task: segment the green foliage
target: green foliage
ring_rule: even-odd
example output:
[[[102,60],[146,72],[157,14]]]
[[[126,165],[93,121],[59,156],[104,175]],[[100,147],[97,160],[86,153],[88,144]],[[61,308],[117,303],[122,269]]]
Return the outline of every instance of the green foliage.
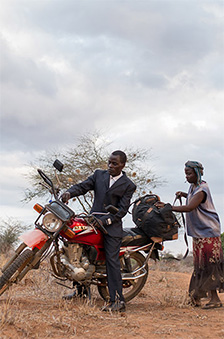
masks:
[[[221,235],[221,239],[223,252],[224,254],[224,231]]]
[[[10,219],[6,221],[1,219],[0,222],[0,227],[1,231],[0,236],[0,253],[5,253],[12,249],[18,240],[19,235],[25,231],[25,230],[29,227],[22,224],[18,221],[13,219]]]
[[[77,145],[68,147],[62,151],[55,152],[49,151],[39,157],[36,162],[31,164],[31,171],[27,176],[30,181],[32,188],[28,188],[25,193],[24,201],[28,202],[35,197],[43,197],[47,192],[45,188],[39,184],[41,180],[39,175],[36,170],[39,166],[57,185],[57,180],[52,178],[52,165],[56,158],[60,160],[64,165],[63,172],[57,175],[60,182],[60,189],[65,190],[73,185],[84,180],[97,169],[107,169],[107,163],[109,155],[116,149],[110,149],[110,143],[97,133],[90,134],[79,137]],[[157,185],[162,183],[159,180],[149,167],[148,162],[151,156],[150,150],[126,148],[122,149],[126,154],[128,160],[125,169],[126,174],[133,180],[137,186],[135,196],[143,195],[152,191]],[[88,212],[91,207],[93,198],[92,192],[88,192],[85,196],[77,197],[76,199],[80,204],[83,210]]]

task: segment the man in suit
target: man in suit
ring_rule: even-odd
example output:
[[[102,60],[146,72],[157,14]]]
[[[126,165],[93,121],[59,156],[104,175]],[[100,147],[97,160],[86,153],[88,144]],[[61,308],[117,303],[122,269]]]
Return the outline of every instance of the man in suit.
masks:
[[[91,212],[106,212],[105,207],[111,205],[117,207],[118,211],[116,214],[102,215],[97,215],[98,220],[107,230],[108,234],[104,234],[104,246],[106,258],[106,263],[108,287],[110,296],[110,303],[101,310],[106,311],[125,311],[125,306],[124,297],[122,293],[122,282],[120,268],[119,254],[122,237],[122,219],[127,213],[130,203],[131,198],[136,188],[135,184],[126,176],[125,172],[122,171],[127,160],[126,154],[121,151],[114,151],[110,156],[108,162],[108,170],[96,170],[93,175],[92,175],[82,182],[73,186],[64,193],[62,195],[62,201],[67,202],[70,198],[84,194],[91,190],[94,190],[94,200]]]

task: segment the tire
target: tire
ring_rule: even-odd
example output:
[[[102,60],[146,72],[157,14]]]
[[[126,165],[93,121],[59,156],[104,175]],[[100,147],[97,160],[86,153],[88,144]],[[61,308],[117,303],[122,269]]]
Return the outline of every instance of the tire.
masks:
[[[19,255],[27,246],[25,243],[21,243],[19,247],[15,250],[15,254],[11,257],[9,261],[7,261],[7,262],[1,270],[3,274],[4,272],[14,261]]]
[[[131,300],[136,296],[137,296],[144,286],[147,280],[148,274],[148,264],[145,268],[147,272],[146,273],[146,274],[138,279],[132,280],[123,280],[123,293],[125,301],[126,302],[130,301]],[[142,254],[138,252],[133,252],[130,256],[132,267],[133,271],[134,270],[140,267],[144,264],[145,260],[145,258]],[[107,281],[106,278],[101,280],[102,285],[98,287],[98,291],[100,295],[104,300],[108,301],[109,299],[109,293],[107,285]],[[121,268],[121,273],[126,271],[125,270],[125,266],[124,259],[122,256],[120,260]],[[137,273],[136,276],[137,277],[139,273]]]
[[[17,273],[19,274],[29,262],[33,255],[34,254],[32,250],[28,249],[27,249],[21,253],[9,266],[3,273],[1,277],[0,278],[0,296],[10,287],[16,277],[15,273]]]

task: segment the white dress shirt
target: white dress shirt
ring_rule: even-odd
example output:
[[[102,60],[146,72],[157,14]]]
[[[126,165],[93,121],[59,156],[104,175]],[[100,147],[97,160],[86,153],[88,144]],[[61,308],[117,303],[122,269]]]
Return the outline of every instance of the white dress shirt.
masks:
[[[123,174],[121,171],[120,175],[113,177],[110,175],[110,179],[109,186],[110,188],[121,176],[122,178]]]

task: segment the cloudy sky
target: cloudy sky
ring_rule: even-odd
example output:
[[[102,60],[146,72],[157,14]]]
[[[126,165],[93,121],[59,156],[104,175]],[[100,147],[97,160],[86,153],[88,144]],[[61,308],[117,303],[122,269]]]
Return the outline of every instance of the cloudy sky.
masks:
[[[102,129],[105,137],[113,143],[114,148],[136,147],[151,148],[154,156],[149,165],[154,169],[157,175],[167,180],[167,184],[156,191],[164,201],[173,202],[175,191],[188,189],[183,170],[186,160],[199,160],[205,167],[204,179],[209,183],[215,205],[222,221],[222,231],[224,231],[224,130],[223,99],[224,73],[223,68],[224,46],[223,34],[224,22],[223,18],[224,8],[223,1],[156,0],[1,0],[0,20],[1,24],[1,111],[0,216],[4,218],[12,216],[31,223],[36,216],[29,206],[19,203],[28,184],[23,176],[29,168],[28,163],[47,149],[53,149],[75,143],[81,134]]]

